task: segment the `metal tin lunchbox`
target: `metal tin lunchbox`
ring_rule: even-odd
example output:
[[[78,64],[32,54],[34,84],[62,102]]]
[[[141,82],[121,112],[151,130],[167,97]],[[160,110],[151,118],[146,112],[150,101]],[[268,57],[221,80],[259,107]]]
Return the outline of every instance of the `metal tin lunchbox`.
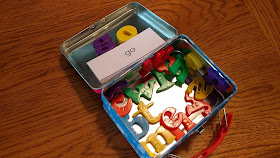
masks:
[[[131,145],[140,157],[165,157],[178,145],[196,131],[200,129],[214,114],[221,110],[237,91],[236,84],[210,60],[186,35],[177,35],[177,30],[159,17],[137,2],[133,2],[128,4],[100,20],[66,41],[61,46],[61,51],[83,79],[95,92],[100,93],[104,106],[105,110]],[[140,57],[134,62],[111,74],[102,80],[95,74],[94,69],[103,70],[102,66],[91,69],[88,62],[103,56],[109,53],[106,49],[113,50],[122,45],[123,42],[132,40],[133,39],[124,40],[117,36],[118,31],[126,26],[133,26],[139,34],[148,28],[154,32],[163,40],[163,44],[159,45],[146,54]],[[218,134],[210,145],[195,157],[204,157],[210,154],[219,145],[226,134],[232,118],[232,114],[226,114]],[[95,42],[99,42],[104,45],[100,47]],[[135,51],[130,49],[126,54]],[[110,63],[105,63],[110,69]],[[128,32],[129,36],[132,32]],[[107,43],[103,44],[105,40]]]

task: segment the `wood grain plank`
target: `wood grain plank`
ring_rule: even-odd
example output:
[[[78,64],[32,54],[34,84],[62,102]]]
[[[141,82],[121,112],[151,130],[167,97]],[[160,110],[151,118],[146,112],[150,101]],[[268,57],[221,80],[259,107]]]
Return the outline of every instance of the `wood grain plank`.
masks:
[[[280,1],[278,0],[268,0],[264,1],[260,0],[245,0],[246,3],[248,7],[252,13],[256,18],[261,27],[270,41],[273,47],[275,48],[279,55],[280,55]]]
[[[42,1],[28,0],[24,1],[0,1],[1,18],[0,33],[0,74],[0,157],[137,157],[137,155],[104,110],[100,96],[94,93],[80,77],[60,52],[59,48],[61,43],[88,26],[129,2],[125,0],[117,1],[107,0],[85,1],[47,0]],[[252,16],[252,8],[248,8],[246,3],[242,0],[223,1],[219,0],[190,0],[186,1],[180,0],[169,1],[165,0],[153,1],[142,0],[138,1],[178,29],[179,34],[186,34],[230,77],[235,81],[239,88],[238,92],[226,106],[228,112],[234,112],[233,122],[227,137],[210,157],[280,157],[280,126],[279,122],[280,98],[279,78],[280,74],[280,58],[270,40],[263,31],[263,26],[259,24],[259,19]],[[205,125],[206,131],[201,135],[193,135],[175,149],[173,153],[182,157],[191,157],[207,146],[212,139],[218,127],[218,117],[214,117]],[[272,28],[264,27],[274,34],[274,24]],[[273,15],[266,15],[275,19]]]

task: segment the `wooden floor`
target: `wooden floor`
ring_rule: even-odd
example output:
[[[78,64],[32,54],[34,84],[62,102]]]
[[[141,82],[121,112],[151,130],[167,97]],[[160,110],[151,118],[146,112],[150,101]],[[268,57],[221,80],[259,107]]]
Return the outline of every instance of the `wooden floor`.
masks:
[[[279,55],[280,55],[280,0],[264,0],[266,1],[260,0],[245,0],[245,2],[251,12],[256,18],[260,26],[269,40],[273,47],[275,48]]]
[[[0,158],[15,157],[15,158],[30,157],[137,157],[137,155],[104,110],[100,96],[92,91],[72,67],[61,53],[60,48],[61,43],[88,26],[129,2],[125,0],[115,1],[105,0],[101,1],[97,0],[90,1],[86,0],[73,1],[61,0],[47,0],[41,1],[31,0],[23,1],[0,1],[0,8],[0,72]],[[226,110],[234,113],[233,121],[228,134],[220,146],[209,157],[221,158],[240,157],[280,157],[280,58],[280,0],[230,0],[226,1],[214,0],[163,0],[155,1],[141,0],[139,2],[168,22],[178,29],[179,34],[186,34],[231,78],[235,81],[239,89],[237,93],[227,105]],[[194,134],[173,151],[172,153],[182,157],[191,157],[207,146],[217,131],[218,119],[216,115],[205,125],[206,131],[201,135]]]

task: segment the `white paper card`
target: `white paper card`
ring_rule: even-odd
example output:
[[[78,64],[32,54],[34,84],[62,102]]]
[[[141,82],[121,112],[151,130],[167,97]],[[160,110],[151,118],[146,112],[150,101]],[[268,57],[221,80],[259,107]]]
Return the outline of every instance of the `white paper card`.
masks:
[[[93,72],[101,83],[103,83],[110,79],[112,77],[117,73],[125,69],[139,61],[151,53],[156,49],[163,45],[166,42],[150,28],[147,28],[147,29],[143,31],[129,40],[107,52],[87,62],[88,65]]]

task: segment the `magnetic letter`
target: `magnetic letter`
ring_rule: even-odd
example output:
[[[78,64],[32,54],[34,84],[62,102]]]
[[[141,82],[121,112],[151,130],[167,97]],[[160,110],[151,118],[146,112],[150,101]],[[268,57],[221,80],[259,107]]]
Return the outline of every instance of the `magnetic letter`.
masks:
[[[139,72],[142,77],[144,77],[154,69],[152,61],[149,57],[147,60],[146,60],[142,63],[142,67]]]
[[[169,61],[168,67],[167,67],[168,66],[164,63],[159,64],[157,68],[157,71],[160,72],[164,72],[168,75],[172,75],[171,74],[168,70],[168,68],[169,67],[173,65],[176,59],[175,57],[171,56],[170,56],[166,59]]]
[[[98,56],[112,49],[116,46],[114,42],[112,42],[108,33],[107,32],[104,36],[100,37],[93,42],[92,44],[94,47]]]
[[[185,93],[187,94],[191,94],[192,91],[194,87],[196,87],[195,98],[195,99],[199,100],[203,100],[213,91],[213,87],[207,85],[205,89],[205,82],[202,77],[197,77],[199,78],[196,78],[189,84]]]
[[[225,92],[229,86],[229,85],[226,80],[227,79],[225,79],[219,75],[219,73],[211,67],[207,69],[208,73],[208,74],[203,77],[205,80],[207,84],[212,85],[216,88],[221,92]]]
[[[123,107],[118,106],[117,103],[122,103],[124,101],[125,97],[123,94],[120,94],[120,95],[112,100],[111,104],[112,106],[120,116],[121,117],[122,117],[128,114],[130,111],[132,107],[132,99],[128,98],[127,100],[127,104]]]
[[[165,54],[165,51],[163,50],[158,50],[160,51],[156,52],[152,58],[153,66],[156,67],[161,63],[163,62],[163,58]]]
[[[152,98],[154,83],[155,85],[156,80],[152,80],[148,82],[149,89],[145,88],[145,83],[138,84],[135,88],[135,90],[139,91],[136,93],[135,93],[132,88],[127,88],[124,90],[124,94],[128,97],[132,99],[136,104],[139,104],[140,98],[141,97],[143,97],[149,100]]]
[[[147,133],[149,129],[149,124],[147,120],[143,117],[142,116],[138,116],[134,118],[133,119],[130,123],[129,121],[128,123],[129,115],[126,115],[122,118],[121,118],[125,124],[126,124],[129,129],[138,140],[145,136]],[[133,129],[133,125],[139,125],[141,127],[142,131],[143,132],[139,133]]]
[[[175,140],[178,141],[179,139],[185,135],[185,133],[178,128],[174,129],[170,129],[170,132],[176,137]]]
[[[137,116],[138,114],[142,114],[148,121],[149,123],[154,124],[155,124],[160,121],[161,115],[161,113],[158,113],[160,114],[156,117],[153,117],[148,110],[148,107],[149,109],[152,105],[153,107],[154,102],[152,102],[147,105],[145,105],[141,100],[140,103],[138,105],[138,111],[133,114],[133,117]]]
[[[128,82],[126,80],[122,80],[118,82],[111,87],[105,91],[105,96],[109,99],[107,100],[111,101],[115,95],[121,93],[123,89],[129,86]]]
[[[118,40],[118,43],[121,44],[130,39],[138,34],[137,31],[137,30],[134,26],[128,25],[126,26],[125,26],[121,28],[118,30],[116,35]]]
[[[185,130],[189,131],[189,130],[195,126],[197,124],[194,123],[188,118],[186,114],[181,112],[183,116],[182,124],[184,125]]]
[[[161,119],[160,124],[167,129],[174,135],[175,135],[176,139],[174,140],[179,140],[181,137],[185,135],[185,133],[179,129],[179,127],[181,124],[183,120],[185,114],[181,112],[180,112],[175,115],[176,111],[176,109],[172,107],[167,107],[169,108],[166,108],[162,114],[162,115]]]
[[[204,113],[203,111],[202,114],[204,117],[212,111],[211,107],[207,102],[203,101],[198,101],[193,98],[188,95],[190,94],[185,94],[185,101],[188,102],[189,102],[193,105],[190,105],[186,106],[186,115],[189,116],[193,113],[194,113],[202,109],[204,109]]]
[[[175,83],[169,81],[165,78],[164,74],[155,70],[153,70],[152,73],[156,78],[160,85],[160,86],[157,90],[156,92],[159,93],[157,92],[161,92],[170,88],[173,86],[174,86]]]
[[[185,67],[185,62],[183,56],[179,54],[176,55],[176,60],[172,66],[168,67],[169,72],[173,75],[175,75],[179,69],[180,71],[181,69],[181,74],[177,76],[176,74],[177,81],[176,82],[180,85],[182,85],[185,81],[187,77],[189,71],[188,70],[186,66]]]
[[[175,137],[171,132],[164,128],[165,127],[159,126],[155,133],[150,134],[147,138],[145,142],[141,142],[141,144],[146,150],[151,157],[153,157],[156,155],[150,151],[147,146],[148,143],[150,143],[153,147],[157,153],[158,153],[164,149],[165,148],[165,144],[162,144],[158,138],[157,139],[157,135],[161,135],[167,144],[168,144],[172,143],[175,139]]]
[[[177,110],[173,107],[170,107],[166,108],[163,112],[161,116],[161,123],[160,121],[161,125],[162,125],[169,130],[171,129],[175,129],[179,127],[182,122],[183,116],[181,113],[179,113],[175,115],[176,111]]]
[[[196,70],[199,69],[201,69],[203,65],[202,64],[198,58],[192,53],[190,53],[184,57],[184,59],[186,63],[186,65],[190,73],[191,76],[192,74],[192,76],[196,74]]]

